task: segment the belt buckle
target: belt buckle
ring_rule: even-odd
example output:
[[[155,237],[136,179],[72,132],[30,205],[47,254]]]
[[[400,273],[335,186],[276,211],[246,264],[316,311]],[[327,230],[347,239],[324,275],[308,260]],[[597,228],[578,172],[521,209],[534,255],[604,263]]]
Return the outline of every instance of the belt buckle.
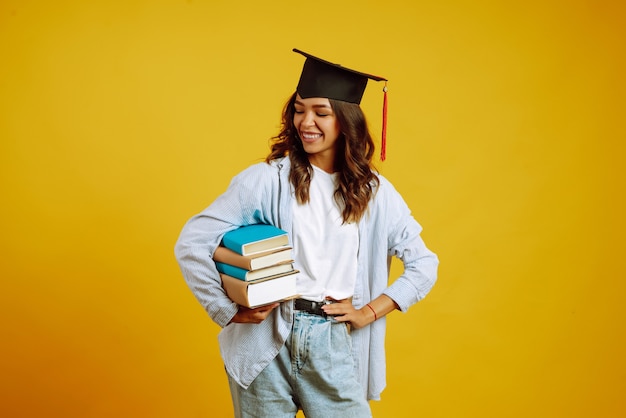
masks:
[[[300,309],[303,311],[312,314],[324,317],[325,319],[329,316],[323,311],[322,307],[327,304],[334,303],[330,300],[316,301],[312,301],[304,299],[298,299],[297,302],[305,305],[304,309]]]
[[[323,301],[319,302],[314,302],[316,306],[315,308],[319,313],[319,315],[326,319],[330,318],[328,317],[334,318],[334,316],[330,315],[327,314],[322,308],[323,306],[328,305],[335,303],[335,301],[331,299],[324,299]]]
[[[309,302],[307,311],[312,314],[318,315],[324,317],[325,315],[324,311],[320,308],[323,306],[323,302],[313,301],[307,301]]]

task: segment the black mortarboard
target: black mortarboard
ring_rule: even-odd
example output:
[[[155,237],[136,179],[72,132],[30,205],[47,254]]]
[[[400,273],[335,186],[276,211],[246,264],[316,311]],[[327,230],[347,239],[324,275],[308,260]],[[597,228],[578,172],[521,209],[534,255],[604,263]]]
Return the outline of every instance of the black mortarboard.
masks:
[[[298,93],[302,98],[321,97],[358,104],[361,102],[368,80],[387,81],[387,79],[346,68],[340,65],[319,58],[294,48],[293,51],[306,57],[297,88]],[[383,129],[381,141],[381,159],[385,160],[386,148],[387,90],[385,82],[383,109]]]
[[[349,69],[340,65],[319,58],[294,48],[293,51],[301,54],[307,58],[304,64],[298,85],[297,91],[302,98],[319,97],[328,98],[353,103],[360,104],[368,79],[379,81],[388,81],[384,78]]]

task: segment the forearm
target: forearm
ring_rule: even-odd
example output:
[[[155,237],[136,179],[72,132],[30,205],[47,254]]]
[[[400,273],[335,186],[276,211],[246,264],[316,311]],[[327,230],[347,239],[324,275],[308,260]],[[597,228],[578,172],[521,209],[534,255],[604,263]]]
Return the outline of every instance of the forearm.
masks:
[[[327,314],[333,316],[337,320],[343,322],[349,322],[356,330],[372,323],[393,311],[398,309],[398,305],[388,295],[381,295],[367,304],[358,309],[353,306],[350,298],[325,305],[322,308]]]
[[[388,296],[383,294],[378,297],[374,299],[360,309],[371,322],[373,322],[378,319],[386,315],[399,308],[395,301]]]

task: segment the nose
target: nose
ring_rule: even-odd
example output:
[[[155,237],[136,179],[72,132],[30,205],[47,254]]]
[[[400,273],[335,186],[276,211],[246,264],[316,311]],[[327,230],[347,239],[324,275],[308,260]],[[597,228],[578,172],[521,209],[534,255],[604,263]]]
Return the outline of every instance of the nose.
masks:
[[[303,118],[301,122],[301,125],[306,127],[315,125],[313,112],[305,112],[303,116]]]

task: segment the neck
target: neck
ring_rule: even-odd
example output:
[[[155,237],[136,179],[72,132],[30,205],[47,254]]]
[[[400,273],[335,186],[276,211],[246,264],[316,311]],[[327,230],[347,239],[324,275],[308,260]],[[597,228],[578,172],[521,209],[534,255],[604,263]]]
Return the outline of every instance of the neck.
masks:
[[[310,164],[314,165],[319,168],[326,172],[331,174],[335,172],[335,162],[334,153],[331,157],[331,155],[309,154],[308,157]]]

